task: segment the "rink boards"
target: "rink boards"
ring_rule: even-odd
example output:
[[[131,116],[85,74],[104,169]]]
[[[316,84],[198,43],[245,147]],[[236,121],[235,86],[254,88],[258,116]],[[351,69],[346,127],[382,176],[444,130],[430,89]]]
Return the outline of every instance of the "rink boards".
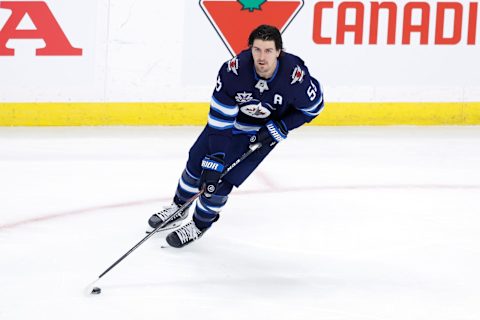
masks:
[[[209,107],[208,103],[169,102],[149,103],[142,103],[129,102],[125,103],[0,103],[0,126],[74,126],[115,125],[205,125]],[[315,125],[457,125],[469,125],[480,124],[480,102],[412,103],[387,103],[383,102],[371,103],[366,102],[362,103],[327,103],[322,113],[310,124]]]

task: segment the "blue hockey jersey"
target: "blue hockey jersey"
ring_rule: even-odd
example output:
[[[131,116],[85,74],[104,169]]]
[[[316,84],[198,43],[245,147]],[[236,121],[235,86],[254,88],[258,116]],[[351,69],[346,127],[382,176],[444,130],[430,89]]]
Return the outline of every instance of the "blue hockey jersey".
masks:
[[[213,93],[208,118],[209,149],[211,153],[224,152],[230,140],[232,134],[242,134],[253,135],[267,122],[271,119],[283,122],[288,130],[292,130],[314,119],[322,110],[324,105],[322,88],[317,80],[311,76],[302,59],[286,52],[282,52],[277,61],[277,65],[273,75],[270,79],[263,79],[256,74],[251,50],[247,49],[223,64],[218,74],[216,86]]]

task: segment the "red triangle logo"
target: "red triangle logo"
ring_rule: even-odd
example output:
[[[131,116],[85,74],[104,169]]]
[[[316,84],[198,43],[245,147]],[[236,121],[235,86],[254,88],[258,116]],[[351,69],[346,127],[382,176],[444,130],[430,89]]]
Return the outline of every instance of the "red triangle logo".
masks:
[[[200,6],[233,57],[248,47],[248,37],[252,30],[262,24],[266,24],[275,26],[283,33],[293,19],[303,6],[304,0],[298,0],[278,1],[272,0],[268,1],[256,0],[244,1],[226,0],[200,0]],[[246,3],[251,4],[257,3],[255,6],[247,6]]]

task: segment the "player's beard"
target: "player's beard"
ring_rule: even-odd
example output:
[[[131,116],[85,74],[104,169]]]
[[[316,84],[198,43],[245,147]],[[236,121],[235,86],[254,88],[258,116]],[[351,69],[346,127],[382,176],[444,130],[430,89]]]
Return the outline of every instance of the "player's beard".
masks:
[[[263,77],[271,77],[273,70],[272,70],[274,66],[272,66],[272,64],[267,61],[263,60],[264,61],[257,61],[255,65],[256,65],[256,70],[259,75]]]

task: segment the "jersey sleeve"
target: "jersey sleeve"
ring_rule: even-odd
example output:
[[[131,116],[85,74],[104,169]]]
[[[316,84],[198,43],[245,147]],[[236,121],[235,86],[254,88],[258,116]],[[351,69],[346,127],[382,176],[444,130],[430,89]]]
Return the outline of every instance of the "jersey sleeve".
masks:
[[[303,81],[292,84],[294,94],[293,107],[282,119],[288,130],[294,129],[306,123],[311,122],[314,118],[320,114],[324,107],[323,90],[319,82],[308,73],[308,69],[304,68]]]
[[[227,66],[225,63],[219,71],[215,88],[211,99],[207,125],[209,149],[210,154],[224,154],[231,139],[233,126],[239,110],[236,102],[232,95],[229,92],[229,78],[227,72]]]

